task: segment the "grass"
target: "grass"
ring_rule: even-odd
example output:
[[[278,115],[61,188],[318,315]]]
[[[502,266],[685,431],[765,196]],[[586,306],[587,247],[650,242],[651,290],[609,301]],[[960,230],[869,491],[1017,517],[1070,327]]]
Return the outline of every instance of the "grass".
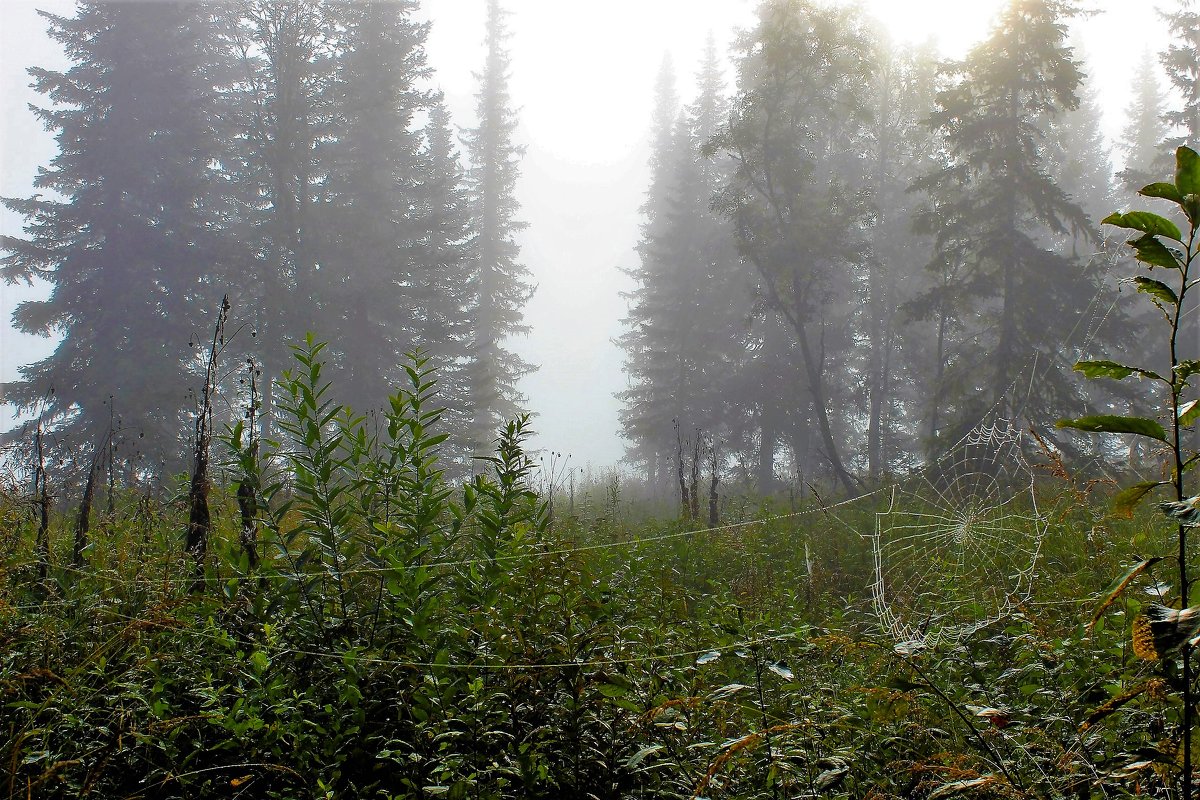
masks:
[[[429,410],[430,375],[419,366],[373,439],[345,409],[325,408],[300,374],[291,408],[290,439],[263,453],[255,518],[261,564],[250,566],[234,482],[211,491],[213,528],[201,582],[183,545],[188,506],[124,490],[110,515],[97,512],[82,567],[71,565],[74,525],[69,508],[53,516],[47,577],[40,580],[34,515],[17,492],[0,496],[0,670],[2,797],[367,797],[492,798],[1077,797],[1164,793],[1179,771],[1178,704],[1167,665],[1138,661],[1130,651],[1128,629],[1155,576],[1140,575],[1089,628],[1093,611],[1115,578],[1147,554],[1170,551],[1171,536],[1154,517],[1112,515],[1103,485],[1076,487],[1062,475],[1041,477],[1037,502],[1048,520],[1033,591],[988,627],[903,654],[882,631],[870,599],[875,563],[866,537],[886,503],[882,495],[830,508],[749,509],[710,531],[697,522],[626,518],[608,504],[593,516],[547,515],[517,421],[505,431],[487,473],[450,487],[437,470],[436,412]],[[952,587],[943,601],[969,608],[972,598]]]

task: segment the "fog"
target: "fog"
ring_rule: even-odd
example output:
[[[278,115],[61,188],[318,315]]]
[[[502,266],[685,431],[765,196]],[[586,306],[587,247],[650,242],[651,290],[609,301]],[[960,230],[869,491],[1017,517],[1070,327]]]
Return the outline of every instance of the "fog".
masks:
[[[735,73],[727,54],[738,29],[755,25],[756,3],[745,0],[655,0],[586,6],[549,0],[507,0],[512,105],[520,121],[513,141],[526,148],[515,193],[519,208],[516,218],[529,224],[518,236],[520,257],[537,289],[522,311],[530,334],[512,340],[514,351],[539,368],[519,383],[535,416],[536,446],[570,455],[574,465],[612,466],[621,459],[628,444],[620,436],[618,392],[631,385],[622,368],[626,357],[617,342],[635,283],[622,271],[637,268],[642,206],[649,186],[655,75],[667,55],[676,69],[680,101],[690,104],[706,36],[712,35],[725,64],[726,94],[735,92]],[[28,88],[27,66],[62,68],[66,62],[60,49],[47,38],[36,7],[70,16],[71,3],[8,0],[0,33],[0,82],[5,102],[0,197],[27,197],[33,194],[32,177],[55,153],[54,137],[24,107],[45,102]],[[1133,67],[1146,50],[1157,53],[1167,40],[1164,22],[1124,3],[1095,3],[1096,14],[1073,22],[1072,35],[1099,90],[1103,132],[1111,146],[1125,124]],[[433,23],[426,46],[431,70],[429,84],[444,91],[454,124],[461,130],[475,125],[475,95],[484,59],[485,3],[465,0],[423,0],[419,14]],[[900,43],[932,42],[943,57],[961,57],[986,34],[1000,3],[898,3],[881,0],[864,5]],[[0,379],[13,380],[19,367],[49,355],[55,341],[21,334],[6,326],[0,337]],[[0,307],[6,322],[21,299],[45,296],[46,287],[0,286]],[[22,236],[22,218],[6,208],[0,217],[3,235]]]

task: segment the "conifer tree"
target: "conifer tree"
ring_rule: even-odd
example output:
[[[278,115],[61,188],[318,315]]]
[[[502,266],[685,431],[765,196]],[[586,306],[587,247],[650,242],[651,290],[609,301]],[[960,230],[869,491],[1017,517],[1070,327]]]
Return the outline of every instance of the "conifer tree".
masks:
[[[438,400],[446,408],[445,429],[454,433],[448,447],[449,459],[466,459],[465,431],[469,428],[473,413],[466,370],[472,341],[472,274],[470,206],[449,113],[439,92],[431,97],[421,156],[420,175],[413,198],[417,235],[411,247],[412,277],[409,288],[414,345],[430,355],[438,370]]]
[[[1031,0],[1009,6],[989,37],[952,69],[958,82],[938,95],[933,123],[944,139],[948,165],[917,183],[931,195],[933,206],[922,222],[937,237],[934,264],[945,279],[925,299],[953,311],[960,335],[952,344],[955,391],[948,393],[949,375],[934,390],[934,418],[946,411],[937,405],[950,403],[959,425],[971,425],[989,406],[1010,414],[1051,416],[1081,404],[1077,390],[1060,379],[1079,356],[1071,336],[1095,293],[1099,275],[1049,247],[1045,237],[1093,230],[1085,213],[1048,175],[1044,146],[1048,124],[1077,105],[1081,73],[1066,44],[1064,20],[1073,13],[1072,4],[1055,0]],[[1042,366],[1031,399],[1039,408],[1018,409],[1009,388],[1036,357]]]
[[[476,448],[485,448],[505,421],[521,413],[524,400],[517,386],[519,379],[536,368],[510,349],[509,338],[528,332],[522,309],[533,293],[527,268],[520,263],[520,249],[515,236],[528,225],[518,219],[519,207],[514,193],[524,148],[513,141],[519,123],[508,90],[510,58],[505,45],[508,35],[504,11],[497,0],[489,0],[486,39],[486,59],[483,71],[477,77],[481,85],[476,96],[477,126],[466,133],[465,140],[470,166],[467,175],[474,233],[471,246],[474,262],[472,314],[474,329],[467,370],[474,415],[472,437]]]
[[[319,146],[332,138],[337,48],[327,6],[315,0],[245,0],[214,6],[231,59],[225,74],[213,79],[219,91],[221,148],[217,169],[222,182],[237,196],[224,215],[222,225],[240,245],[214,278],[227,287],[231,303],[230,330],[250,330],[254,335],[235,342],[237,349],[252,352],[263,371],[265,387],[293,362],[288,345],[302,339],[306,331],[326,327],[327,300],[320,271],[320,207],[328,170]],[[262,419],[269,419],[270,392],[265,392]]]
[[[203,327],[197,313],[217,305],[204,277],[220,254],[215,232],[221,189],[210,180],[208,165],[214,157],[212,88],[203,79],[211,29],[205,9],[195,4],[146,2],[81,2],[73,19],[46,14],[50,36],[63,46],[72,64],[64,73],[33,67],[34,86],[51,104],[34,111],[55,134],[60,151],[36,178],[35,186],[53,195],[2,201],[26,219],[26,238],[3,236],[3,276],[7,282],[45,280],[52,284],[49,299],[22,303],[13,316],[17,330],[62,338],[53,355],[21,369],[22,379],[7,386],[6,399],[25,411],[43,406],[71,442],[97,441],[112,422],[110,403],[115,403],[123,430],[137,437],[150,469],[174,469],[180,465],[187,388],[192,385],[190,339]]]
[[[862,342],[865,401],[867,473],[873,483],[914,449],[912,402],[903,402],[901,385],[912,385],[928,349],[928,341],[916,326],[906,326],[898,312],[923,284],[923,268],[928,261],[928,246],[912,232],[913,219],[922,198],[908,189],[915,178],[933,166],[937,153],[933,135],[923,123],[932,104],[937,66],[933,53],[927,50],[908,50],[882,46],[873,84],[873,118],[869,130],[868,158],[874,210],[870,236],[871,253],[859,288],[864,300],[859,305],[858,337]]]
[[[319,214],[319,286],[325,300],[321,331],[341,353],[339,390],[344,400],[359,410],[380,408],[402,377],[403,355],[417,344],[418,266],[414,259],[425,211],[416,201],[425,180],[421,132],[414,124],[414,116],[428,105],[427,93],[417,86],[428,75],[424,46],[428,25],[411,19],[417,3],[407,0],[400,2],[371,2],[334,5],[335,23],[341,30],[334,95],[334,137],[320,145],[320,156],[328,173]]]
[[[738,332],[749,311],[749,297],[743,286],[727,225],[710,210],[711,199],[724,177],[720,162],[700,157],[701,146],[717,129],[724,114],[723,84],[715,45],[710,39],[698,76],[698,97],[672,125],[670,139],[655,131],[658,147],[652,157],[653,178],[645,210],[648,216],[639,250],[640,267],[629,272],[639,286],[628,296],[632,302],[622,342],[632,386],[620,395],[627,403],[620,416],[626,437],[633,443],[630,457],[647,465],[652,477],[668,471],[650,466],[669,464],[676,449],[675,425],[692,436],[697,429],[709,437],[723,437],[742,343]],[[655,127],[664,124],[664,110],[674,103],[673,85],[664,81],[659,88]]]
[[[1133,98],[1126,110],[1127,123],[1117,144],[1124,157],[1124,165],[1119,177],[1129,192],[1133,193],[1152,181],[1156,164],[1162,163],[1167,131],[1166,112],[1166,100],[1156,74],[1155,60],[1150,51],[1146,48],[1133,77],[1132,88]]]
[[[1181,145],[1195,145],[1200,139],[1200,9],[1194,0],[1176,0],[1176,8],[1164,15],[1174,40],[1161,56],[1161,63],[1181,105],[1168,111],[1165,116],[1168,124],[1175,127],[1164,148],[1168,154],[1165,160],[1169,164],[1171,154]]]
[[[865,249],[861,236],[868,214],[862,167],[857,156],[869,114],[866,91],[875,58],[857,11],[829,9],[799,0],[768,0],[760,9],[758,26],[740,40],[739,90],[729,124],[716,136],[711,149],[727,152],[735,165],[733,177],[721,194],[720,207],[735,224],[740,254],[757,269],[768,304],[787,320],[798,347],[823,455],[836,482],[849,494],[859,489],[843,457],[844,439],[831,408],[837,388],[824,346],[833,338],[847,338],[847,299],[852,272],[861,264]]]

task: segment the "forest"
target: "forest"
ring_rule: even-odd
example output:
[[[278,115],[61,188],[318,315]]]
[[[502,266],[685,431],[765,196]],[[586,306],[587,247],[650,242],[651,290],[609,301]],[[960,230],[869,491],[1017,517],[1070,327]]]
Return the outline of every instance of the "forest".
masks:
[[[538,418],[521,385],[535,369],[514,344],[538,322],[525,314],[536,287],[522,253],[520,112],[513,100],[510,16],[502,0],[487,0],[472,124],[456,124],[426,53],[430,28],[417,0],[193,0],[174,2],[79,0],[71,16],[40,12],[68,67],[29,66],[38,118],[57,145],[28,196],[0,198],[24,230],[0,235],[0,278],[49,290],[10,309],[12,329],[55,342],[2,388],[19,421],[0,440],[0,793],[9,798],[903,798],[1200,797],[1200,589],[1195,572],[1200,431],[1200,8],[1186,0],[1155,10],[1169,34],[1141,56],[1119,141],[1103,134],[1101,91],[1070,32],[1090,11],[1072,0],[1010,0],[962,60],[894,43],[863,7],[806,0],[763,0],[726,55],[711,37],[687,99],[669,57],[655,78],[648,175],[620,338],[622,465],[593,471],[531,441]]]

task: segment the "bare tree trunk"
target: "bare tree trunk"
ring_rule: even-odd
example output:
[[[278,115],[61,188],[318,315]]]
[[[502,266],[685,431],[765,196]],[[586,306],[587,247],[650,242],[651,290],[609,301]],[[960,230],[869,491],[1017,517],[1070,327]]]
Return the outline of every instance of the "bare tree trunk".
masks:
[[[683,455],[683,442],[681,436],[678,420],[674,421],[677,444],[677,455],[676,453],[678,481],[680,490],[681,510],[681,516],[687,518],[691,509],[687,484],[685,478]]]
[[[189,491],[189,520],[187,528],[185,547],[194,560],[196,581],[192,590],[202,589],[206,552],[211,529],[211,517],[208,501],[209,484],[208,471],[212,418],[212,396],[216,387],[216,362],[221,348],[224,344],[224,326],[230,307],[227,294],[222,300],[209,353],[200,407],[195,426],[193,470]]]
[[[39,523],[35,543],[35,549],[37,554],[39,579],[44,582],[48,578],[49,558],[49,500],[42,434],[42,424],[39,418],[35,431],[35,467],[33,489],[33,500],[38,513]]]
[[[90,464],[77,519],[74,534],[72,564],[76,567],[81,566],[84,561],[83,552],[87,546],[90,527],[90,514],[94,499],[96,474],[100,471],[101,465],[100,460],[102,451],[98,448],[94,454]]]
[[[715,527],[719,524],[718,513],[718,505],[719,497],[718,492],[719,470],[719,464],[717,443],[713,441],[710,448],[710,480],[708,502],[708,523],[710,527]]]
[[[701,432],[697,427],[694,436],[691,466],[690,495],[690,519],[697,519],[699,515],[699,464],[701,453]]]

